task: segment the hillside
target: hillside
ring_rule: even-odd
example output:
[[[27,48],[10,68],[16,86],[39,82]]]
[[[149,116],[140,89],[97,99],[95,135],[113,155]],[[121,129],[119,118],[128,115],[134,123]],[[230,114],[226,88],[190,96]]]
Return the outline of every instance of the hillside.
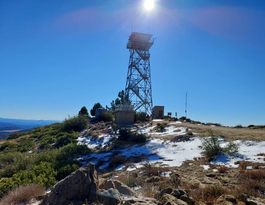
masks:
[[[265,192],[265,157],[264,126],[255,126],[240,128],[224,127],[211,124],[204,124],[191,121],[190,123],[172,120],[166,121],[138,122],[131,127],[122,128],[111,122],[92,122],[88,123],[87,118],[70,118],[63,123],[57,123],[47,126],[37,128],[26,133],[13,134],[5,141],[1,142],[0,162],[1,166],[0,173],[0,189],[2,195],[19,184],[25,185],[31,182],[45,185],[47,189],[74,171],[88,163],[93,162],[98,172],[99,184],[105,180],[114,178],[129,186],[139,196],[149,197],[159,199],[158,194],[164,189],[185,189],[190,199],[197,203],[210,202],[215,203],[220,196],[229,194],[233,196],[237,204],[244,204],[241,194],[247,194],[252,200],[261,202]],[[220,152],[211,157],[205,148],[204,142],[210,143],[209,139],[216,139],[215,143]],[[232,152],[234,144],[236,149]],[[33,177],[33,181],[28,180]]]
[[[18,119],[0,118],[0,141],[1,139],[5,139],[12,133],[17,133],[26,132],[30,129],[37,127],[51,124],[60,121],[48,120],[30,120]]]

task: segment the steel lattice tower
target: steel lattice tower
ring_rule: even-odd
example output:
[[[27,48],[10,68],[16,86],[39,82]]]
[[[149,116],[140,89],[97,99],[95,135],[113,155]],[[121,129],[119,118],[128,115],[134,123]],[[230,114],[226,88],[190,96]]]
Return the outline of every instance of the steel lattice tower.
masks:
[[[134,110],[142,111],[150,115],[152,114],[153,103],[152,100],[151,76],[150,63],[150,55],[149,50],[154,43],[154,39],[150,40],[153,35],[135,32],[132,32],[129,38],[127,45],[127,49],[129,49],[130,55],[128,69],[126,84],[125,93],[125,99],[134,106]]]

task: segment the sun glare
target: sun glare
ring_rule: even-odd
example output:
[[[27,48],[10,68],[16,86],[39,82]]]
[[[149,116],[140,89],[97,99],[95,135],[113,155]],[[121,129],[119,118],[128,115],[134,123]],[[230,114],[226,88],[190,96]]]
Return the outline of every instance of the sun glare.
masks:
[[[146,10],[152,10],[154,7],[154,0],[145,0],[144,5],[144,6]]]

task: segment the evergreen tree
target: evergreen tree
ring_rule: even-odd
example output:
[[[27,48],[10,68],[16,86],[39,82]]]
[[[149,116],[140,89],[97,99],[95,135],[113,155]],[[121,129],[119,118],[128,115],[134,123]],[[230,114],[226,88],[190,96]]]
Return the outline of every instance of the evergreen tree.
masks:
[[[77,115],[89,116],[89,114],[87,109],[84,105],[79,112],[79,114]]]
[[[94,115],[95,117],[96,109],[101,108],[103,108],[101,104],[99,103],[95,103],[93,107],[90,111],[90,113],[93,117]]]

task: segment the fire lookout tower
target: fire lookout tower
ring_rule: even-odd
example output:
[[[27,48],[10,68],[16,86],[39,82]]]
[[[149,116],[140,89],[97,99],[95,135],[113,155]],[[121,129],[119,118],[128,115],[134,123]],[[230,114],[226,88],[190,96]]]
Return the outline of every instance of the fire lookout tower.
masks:
[[[130,55],[126,84],[125,93],[125,99],[129,100],[129,101],[134,107],[135,111],[139,110],[151,115],[153,106],[152,97],[151,79],[150,60],[150,55],[149,50],[154,43],[154,39],[150,40],[152,36],[151,34],[147,34],[135,32],[132,32],[129,38],[127,45],[127,49],[129,49]]]

